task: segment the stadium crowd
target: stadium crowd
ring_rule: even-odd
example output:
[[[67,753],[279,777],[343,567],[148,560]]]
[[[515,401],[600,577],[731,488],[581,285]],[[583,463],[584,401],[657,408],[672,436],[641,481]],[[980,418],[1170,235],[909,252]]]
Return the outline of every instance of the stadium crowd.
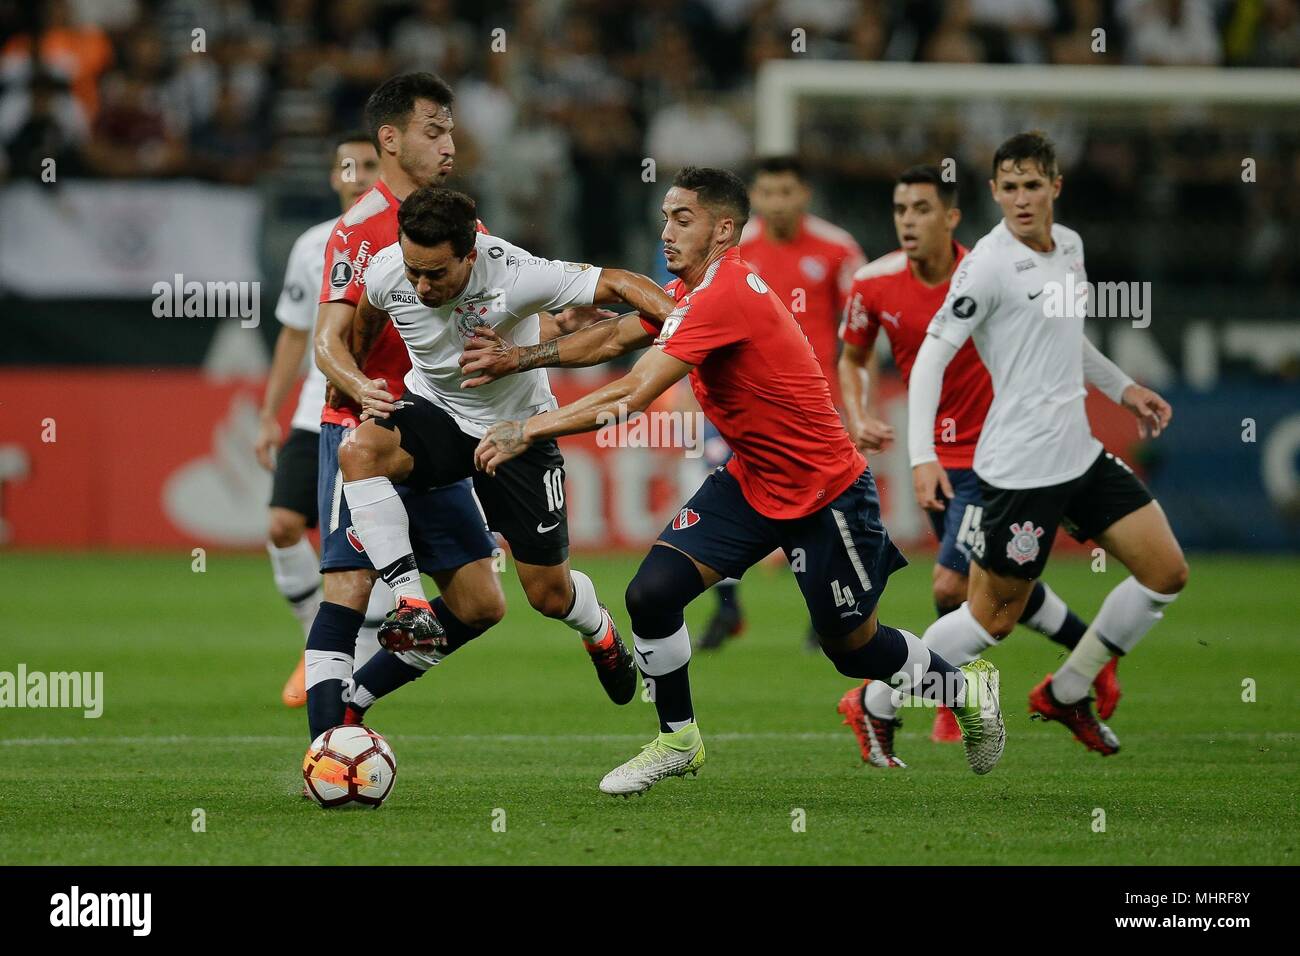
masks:
[[[190,177],[241,185],[260,183],[269,171],[322,166],[329,135],[356,123],[367,92],[393,72],[428,68],[456,85],[462,125],[457,131],[459,177],[483,202],[484,218],[528,248],[590,259],[619,259],[648,218],[637,179],[625,174],[653,156],[661,177],[687,162],[742,168],[753,158],[754,79],[758,65],[775,58],[974,63],[1206,65],[1300,68],[1300,0],[617,0],[44,0],[35,4],[3,0],[0,8],[0,179],[39,178],[46,158],[56,158],[61,176]],[[1166,187],[1152,201],[1172,209],[1194,199],[1208,222],[1222,217],[1223,189],[1238,177],[1238,142],[1203,123],[1154,139],[1127,129],[1112,137],[1084,125],[1052,130],[1077,185],[1072,193],[1101,214],[1131,207],[1156,171]],[[977,137],[966,134],[990,124],[987,114],[971,118],[948,145],[864,128],[863,115],[850,113],[824,121],[807,139],[804,159],[834,205],[946,146],[977,182],[1003,123]],[[1248,196],[1260,251],[1251,267],[1266,275],[1294,269],[1284,238],[1299,217],[1291,190],[1260,188]],[[1285,167],[1294,143],[1269,141],[1261,149]],[[1300,175],[1287,167],[1284,184]]]

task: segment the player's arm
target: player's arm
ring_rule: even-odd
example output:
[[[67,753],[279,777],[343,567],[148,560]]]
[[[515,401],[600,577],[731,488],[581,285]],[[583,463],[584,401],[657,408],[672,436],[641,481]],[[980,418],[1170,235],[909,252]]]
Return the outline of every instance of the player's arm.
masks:
[[[531,346],[509,345],[489,327],[481,327],[467,344],[459,360],[465,380],[461,388],[474,388],[510,374],[540,367],[584,367],[603,363],[649,345],[655,336],[647,330],[639,315],[643,314],[660,326],[675,308],[675,301],[648,277],[626,270],[602,269],[593,296],[595,304],[621,302],[633,307],[637,312],[596,322],[580,330]]]
[[[492,476],[498,466],[523,452],[536,441],[589,431],[626,419],[629,415],[643,411],[659,396],[694,368],[657,348],[647,351],[626,375],[567,406],[523,420],[499,422],[490,427],[474,452],[476,467]]]
[[[382,379],[368,379],[362,371],[360,365],[389,320],[388,313],[376,307],[363,295],[356,307],[347,302],[326,302],[319,305],[315,341],[315,362],[332,385],[343,392],[362,407],[369,417],[386,417],[395,407],[391,404],[395,396],[388,391],[388,383]]]
[[[1102,353],[1085,337],[1083,343],[1083,372],[1086,380],[1113,401],[1129,410],[1138,420],[1139,434],[1143,437],[1157,437],[1168,425],[1172,417],[1172,408],[1158,393],[1138,384]]]
[[[259,463],[268,470],[274,470],[274,452],[281,440],[281,431],[277,417],[277,413],[297,379],[308,346],[309,330],[283,326],[280,331],[276,343],[259,416],[259,422],[255,451]]]
[[[850,435],[860,450],[872,453],[884,452],[895,438],[893,427],[874,416],[868,409],[877,407],[879,362],[874,346],[877,328],[872,326],[861,344],[846,341],[837,364],[837,370],[844,402]]]
[[[944,511],[944,502],[939,496],[940,491],[949,500],[955,495],[946,472],[938,462],[934,442],[934,429],[942,388],[944,372],[958,351],[958,347],[931,332],[927,334],[913,365],[908,388],[908,445],[913,474],[914,489],[918,502],[924,510]]]

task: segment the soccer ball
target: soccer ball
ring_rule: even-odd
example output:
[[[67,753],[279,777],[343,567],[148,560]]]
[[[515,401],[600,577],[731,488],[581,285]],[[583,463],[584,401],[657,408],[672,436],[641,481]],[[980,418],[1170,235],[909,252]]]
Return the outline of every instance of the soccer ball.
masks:
[[[341,725],[325,731],[308,747],[303,764],[303,774],[308,792],[321,807],[361,806],[378,807],[385,801],[393,787],[396,775],[396,761],[392,749],[384,737],[369,728],[353,725]]]

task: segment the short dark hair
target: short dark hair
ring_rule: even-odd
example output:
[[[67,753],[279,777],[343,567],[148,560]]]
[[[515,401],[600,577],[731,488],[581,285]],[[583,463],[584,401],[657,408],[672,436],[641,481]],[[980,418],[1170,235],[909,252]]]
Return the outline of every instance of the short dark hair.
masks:
[[[373,137],[365,130],[358,128],[354,128],[341,133],[335,137],[334,144],[335,151],[341,146],[356,143],[364,143],[373,144]]]
[[[674,178],[672,186],[693,191],[697,194],[701,204],[709,208],[714,217],[719,213],[731,217],[735,221],[737,236],[749,218],[750,208],[747,187],[740,177],[728,170],[706,167],[688,166],[681,169]]]
[[[905,170],[897,177],[895,185],[928,184],[933,185],[943,205],[947,208],[953,208],[957,202],[957,188],[956,183],[945,180],[941,169],[937,165],[929,164],[913,165]]]
[[[806,176],[804,164],[798,157],[791,155],[777,155],[760,158],[754,165],[751,176],[751,181],[755,180],[761,174],[773,174],[792,173],[800,182],[806,182]]]
[[[1034,161],[1048,179],[1054,179],[1058,174],[1056,150],[1054,145],[1041,130],[1033,130],[1014,135],[999,146],[992,160],[992,179],[996,181],[1002,164],[1009,159],[1016,166],[1028,161]]]
[[[383,125],[404,127],[412,112],[418,99],[427,99],[450,109],[454,99],[453,91],[447,83],[435,74],[427,72],[412,72],[391,77],[374,90],[364,106],[363,119],[371,140],[379,150],[378,132]]]
[[[454,255],[463,259],[474,247],[477,228],[477,214],[475,201],[463,193],[440,186],[431,185],[418,188],[402,202],[398,211],[399,234],[428,249],[449,241]]]

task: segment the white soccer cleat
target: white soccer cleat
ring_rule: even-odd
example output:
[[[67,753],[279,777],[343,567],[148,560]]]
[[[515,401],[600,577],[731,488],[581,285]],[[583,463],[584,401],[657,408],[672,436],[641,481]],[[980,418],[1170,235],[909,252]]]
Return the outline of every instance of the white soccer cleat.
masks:
[[[999,762],[1005,746],[1006,732],[1000,708],[999,695],[1000,676],[998,670],[990,663],[982,659],[977,659],[959,667],[967,682],[965,704],[951,708],[961,730],[968,764],[976,774],[986,774]]]
[[[624,797],[645,792],[658,781],[667,777],[697,774],[705,759],[705,752],[697,725],[693,723],[678,731],[671,733],[661,733],[652,741],[643,747],[639,754],[606,774],[599,786],[603,793]]]

